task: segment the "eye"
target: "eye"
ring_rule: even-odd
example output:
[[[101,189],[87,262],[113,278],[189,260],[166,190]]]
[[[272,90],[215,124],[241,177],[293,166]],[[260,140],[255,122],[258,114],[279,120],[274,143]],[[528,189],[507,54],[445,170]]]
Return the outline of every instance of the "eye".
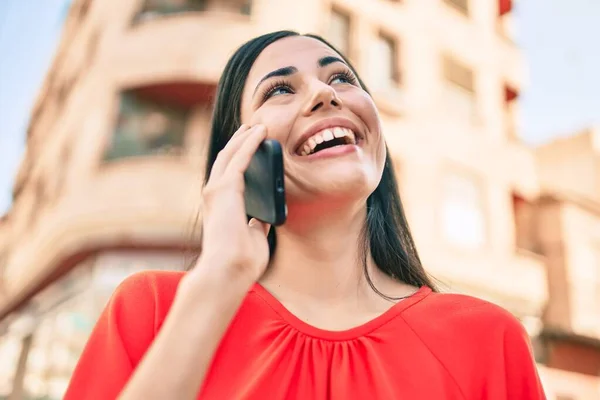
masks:
[[[285,86],[281,86],[276,88],[274,88],[271,92],[270,90],[269,97],[270,97],[283,94],[290,94],[292,93],[290,88]]]
[[[275,82],[268,86],[264,91],[262,95],[262,100],[263,102],[274,96],[289,94],[294,94],[292,87],[286,82],[280,81],[279,82]]]
[[[348,71],[342,71],[344,72],[337,73],[333,75],[330,81],[330,84],[349,84],[354,85],[357,83],[357,79]]]

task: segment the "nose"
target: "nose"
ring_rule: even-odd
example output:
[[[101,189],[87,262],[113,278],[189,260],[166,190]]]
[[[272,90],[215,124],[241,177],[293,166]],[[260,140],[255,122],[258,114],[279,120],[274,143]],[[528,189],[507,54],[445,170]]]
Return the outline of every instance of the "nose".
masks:
[[[331,108],[341,109],[342,102],[337,95],[336,91],[329,85],[320,81],[314,84],[308,101],[304,109],[304,115],[308,116],[319,110],[325,110]]]

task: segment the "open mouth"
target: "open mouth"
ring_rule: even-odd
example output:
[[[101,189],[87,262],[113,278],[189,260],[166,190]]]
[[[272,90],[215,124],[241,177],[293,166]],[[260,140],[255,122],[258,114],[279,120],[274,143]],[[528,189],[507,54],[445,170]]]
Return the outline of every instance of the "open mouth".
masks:
[[[299,146],[298,154],[302,156],[307,156],[328,148],[345,145],[353,145],[357,142],[355,133],[350,129],[342,127],[331,127],[333,128],[328,128],[316,133]]]

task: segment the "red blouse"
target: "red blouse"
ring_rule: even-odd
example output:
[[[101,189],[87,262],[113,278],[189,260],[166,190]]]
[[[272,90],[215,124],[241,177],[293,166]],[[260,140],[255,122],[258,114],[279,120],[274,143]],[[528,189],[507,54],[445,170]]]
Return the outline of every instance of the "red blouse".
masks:
[[[216,352],[198,398],[203,400],[252,399],[350,400],[381,399],[533,400],[545,399],[526,333],[516,318],[496,305],[465,295],[434,293],[425,286],[410,297],[396,304],[380,316],[360,326],[344,331],[326,331],[309,325],[296,317],[258,283],[248,293]],[[76,368],[66,395],[65,400],[114,399],[122,389],[159,330],[172,303],[182,272],[140,272],[128,278],[118,287],[96,325]]]

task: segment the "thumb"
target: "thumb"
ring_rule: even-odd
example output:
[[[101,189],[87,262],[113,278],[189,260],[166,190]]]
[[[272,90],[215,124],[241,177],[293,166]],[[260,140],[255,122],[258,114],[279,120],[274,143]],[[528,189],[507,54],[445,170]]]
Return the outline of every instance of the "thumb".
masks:
[[[253,230],[255,230],[262,233],[265,237],[267,236],[271,226],[270,224],[266,223],[260,221],[255,218],[251,218],[248,224],[249,227]]]

